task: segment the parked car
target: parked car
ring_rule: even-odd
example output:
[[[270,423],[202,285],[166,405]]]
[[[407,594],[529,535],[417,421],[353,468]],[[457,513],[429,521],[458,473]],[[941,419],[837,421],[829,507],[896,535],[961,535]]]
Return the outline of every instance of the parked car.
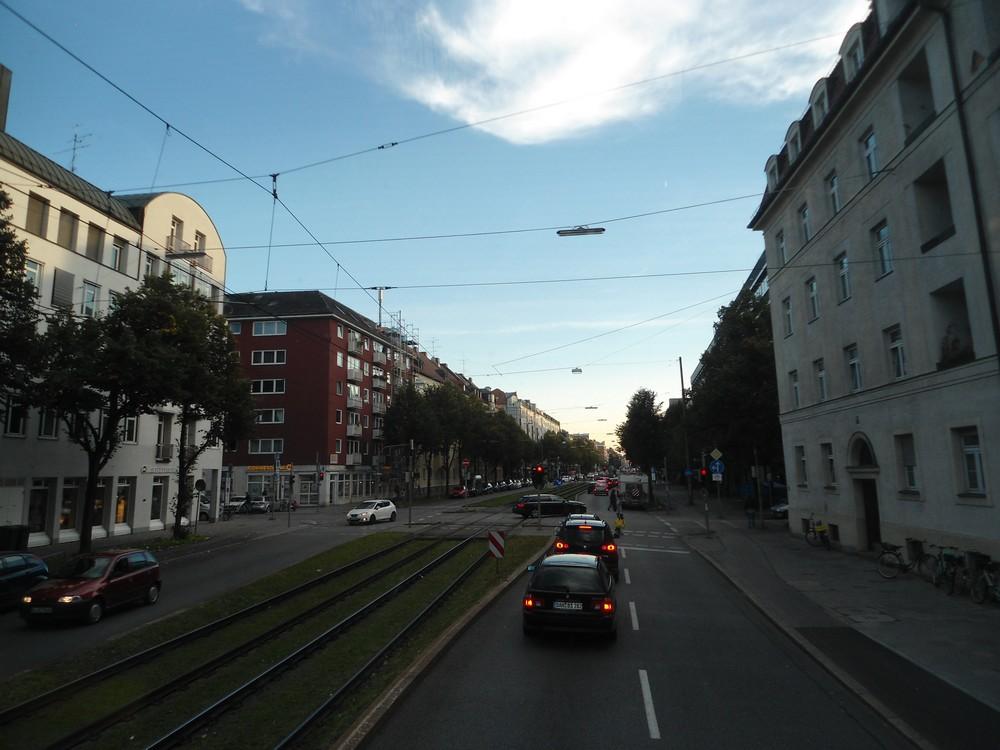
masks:
[[[363,502],[349,512],[346,517],[350,525],[361,523],[372,524],[380,520],[395,521],[397,516],[396,507],[393,502],[387,499],[377,499]]]
[[[127,550],[93,552],[71,558],[48,579],[31,588],[21,599],[20,614],[29,626],[47,620],[77,619],[94,624],[101,620],[106,610],[139,601],[152,605],[158,601],[161,585],[160,567],[155,557],[148,551],[131,549]]]
[[[619,558],[618,545],[615,543],[612,530],[608,524],[595,516],[590,518],[583,518],[581,514],[566,518],[557,532],[555,541],[547,554],[589,554],[600,558],[617,581],[619,574]]]
[[[449,498],[457,498],[459,499],[468,497],[468,490],[463,486],[457,486],[452,488],[449,492]]]
[[[271,511],[272,505],[270,500],[266,498],[249,498],[247,502],[247,512],[256,513],[268,513]]]
[[[617,608],[614,577],[600,558],[585,554],[560,554],[544,558],[528,569],[532,574],[522,601],[523,632],[528,635],[540,630],[581,631],[598,631],[614,638],[617,632],[616,620]]]
[[[547,494],[535,495],[523,495],[512,507],[512,511],[525,517],[537,517],[540,505],[542,516],[565,516],[572,513],[587,513],[587,506],[581,502],[560,497],[556,495]]]
[[[769,508],[770,517],[777,519],[788,519],[789,506],[787,502],[783,502],[778,504],[774,505]]]
[[[22,595],[33,586],[47,578],[49,574],[48,565],[41,559],[34,555],[23,552],[0,552],[0,608],[5,609],[12,607],[16,607]]]

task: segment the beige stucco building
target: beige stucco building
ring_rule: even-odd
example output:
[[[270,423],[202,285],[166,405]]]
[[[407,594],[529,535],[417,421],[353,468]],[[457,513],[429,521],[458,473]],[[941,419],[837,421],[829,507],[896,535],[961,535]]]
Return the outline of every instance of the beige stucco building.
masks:
[[[788,129],[782,149],[766,163],[767,193],[750,225],[765,238],[792,531],[800,533],[812,514],[831,523],[831,535],[845,547],[866,549],[883,540],[901,544],[909,536],[1000,555],[1000,373],[998,369],[997,266],[1000,247],[1000,4],[986,1],[932,5],[891,0],[875,0],[871,15],[847,34],[835,70],[816,84],[803,117]]]

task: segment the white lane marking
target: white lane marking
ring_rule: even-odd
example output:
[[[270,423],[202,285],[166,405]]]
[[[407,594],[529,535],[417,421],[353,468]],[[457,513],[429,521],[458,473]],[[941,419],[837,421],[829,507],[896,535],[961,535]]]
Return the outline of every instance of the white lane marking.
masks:
[[[686,555],[691,553],[687,550],[685,550],[644,547],[630,546],[629,549],[635,551],[664,552],[662,553],[682,554]],[[622,553],[622,557],[624,557],[624,548],[621,548]]]
[[[633,630],[638,631],[639,629],[636,607],[634,602],[630,600],[629,606],[631,621]]]
[[[639,669],[639,677],[646,714],[649,733],[651,739],[660,739],[660,734],[653,704],[649,682],[646,670]]]
[[[630,585],[631,583],[629,569],[625,568],[624,573],[625,583]]]
[[[622,559],[624,559],[627,557],[626,552],[624,548],[620,547],[620,554]]]

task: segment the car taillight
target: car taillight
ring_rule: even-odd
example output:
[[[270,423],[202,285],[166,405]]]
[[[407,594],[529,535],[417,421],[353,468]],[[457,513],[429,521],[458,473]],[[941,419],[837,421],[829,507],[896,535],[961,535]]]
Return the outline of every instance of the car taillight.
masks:
[[[569,549],[569,544],[562,540],[556,540],[554,547],[557,551],[565,551]]]
[[[535,597],[529,595],[524,597],[523,602],[523,609],[528,610],[538,608],[542,606],[542,602],[539,598]]]
[[[615,605],[613,599],[606,597],[605,598],[594,601],[594,609],[606,614],[614,613]]]
[[[617,550],[617,546],[613,543],[609,543],[602,545],[601,550],[605,552],[614,552]]]
[[[582,525],[578,527],[581,531],[588,531],[592,530],[593,527],[589,525]]]
[[[526,506],[525,505],[523,502],[519,502],[515,507],[518,509],[522,509]]]

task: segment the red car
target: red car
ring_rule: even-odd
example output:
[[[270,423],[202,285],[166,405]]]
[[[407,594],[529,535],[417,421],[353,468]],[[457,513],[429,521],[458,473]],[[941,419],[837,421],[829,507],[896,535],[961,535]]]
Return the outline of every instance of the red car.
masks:
[[[456,486],[450,490],[449,495],[450,498],[466,498],[468,493],[466,488],[462,486]]]
[[[78,619],[92,624],[99,622],[106,610],[136,601],[155,604],[159,597],[161,587],[160,570],[157,560],[150,552],[141,550],[97,551],[72,558],[48,580],[31,588],[21,599],[20,614],[29,625],[48,620]]]

